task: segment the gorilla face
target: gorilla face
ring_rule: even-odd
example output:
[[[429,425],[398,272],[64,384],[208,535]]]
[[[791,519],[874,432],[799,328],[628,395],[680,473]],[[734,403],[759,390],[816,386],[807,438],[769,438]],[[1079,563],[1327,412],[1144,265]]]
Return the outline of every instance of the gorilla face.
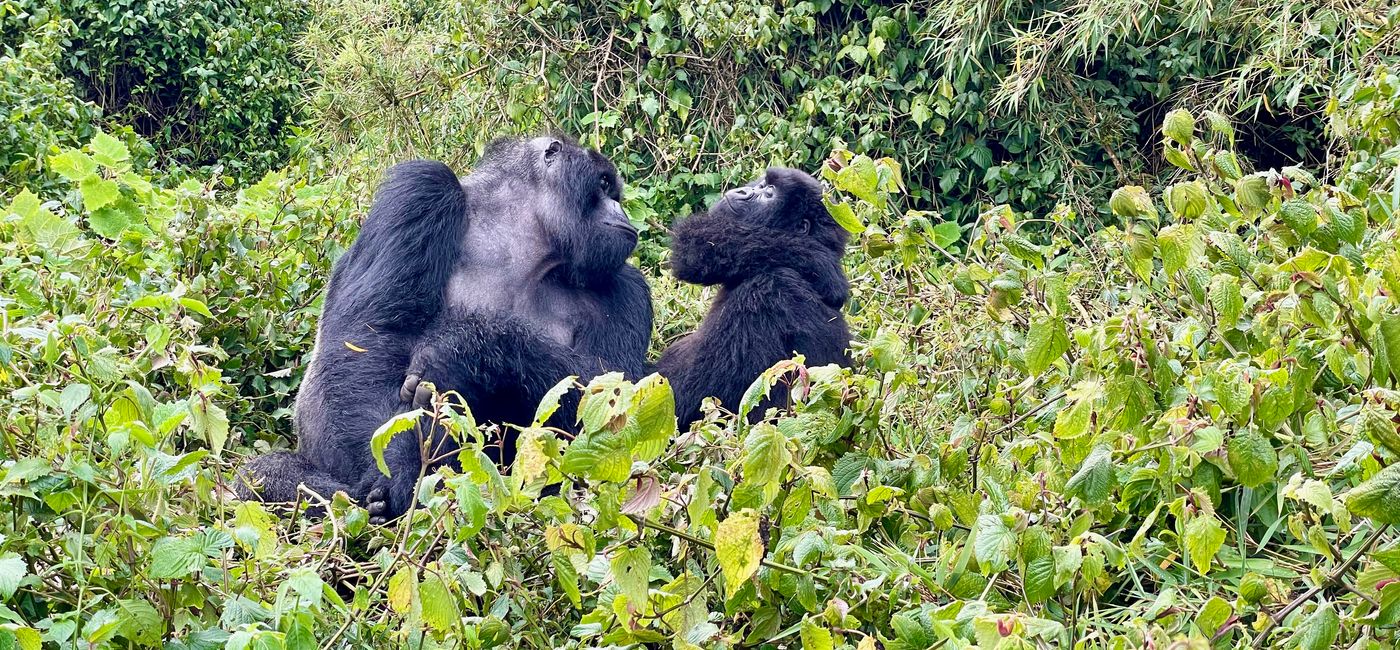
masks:
[[[759,178],[743,186],[727,191],[711,210],[712,214],[723,215],[741,222],[803,237],[810,237],[838,253],[843,251],[846,239],[845,233],[829,214],[822,201],[822,191],[820,183],[810,175],[795,169],[775,167],[769,169]]]
[[[563,262],[566,276],[575,286],[587,286],[599,279],[611,277],[625,263],[638,242],[638,232],[621,208],[622,182],[615,168],[607,158],[596,152],[559,137],[541,137],[530,140],[527,145],[541,190],[550,198],[539,216],[547,236],[553,244],[554,252]]]

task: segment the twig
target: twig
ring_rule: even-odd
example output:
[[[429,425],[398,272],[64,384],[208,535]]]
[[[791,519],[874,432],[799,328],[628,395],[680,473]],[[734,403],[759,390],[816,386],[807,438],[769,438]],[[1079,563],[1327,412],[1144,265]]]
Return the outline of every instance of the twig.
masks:
[[[631,520],[639,526],[653,529],[679,538],[716,553],[716,548],[712,543],[675,528],[649,520],[643,517],[635,515],[627,515]],[[802,569],[777,562],[763,559],[761,565],[772,569],[803,576],[812,577],[815,581],[825,584],[829,582],[828,578]]]
[[[1296,598],[1266,620],[1265,625],[1256,636],[1251,644],[1255,649],[1263,646],[1272,630],[1290,614],[1319,593],[1332,586],[1336,585],[1343,576],[1380,538],[1388,528],[1388,525],[1381,525],[1367,538],[1357,550],[1340,565],[1331,572],[1327,576],[1320,584],[1311,588]]]

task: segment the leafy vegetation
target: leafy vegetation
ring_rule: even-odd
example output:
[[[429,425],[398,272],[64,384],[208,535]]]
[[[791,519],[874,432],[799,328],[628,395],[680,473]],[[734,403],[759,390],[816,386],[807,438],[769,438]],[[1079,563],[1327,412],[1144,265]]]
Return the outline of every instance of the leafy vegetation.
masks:
[[[13,108],[0,137],[0,648],[596,647],[610,646],[868,648],[1007,647],[1391,647],[1400,621],[1400,344],[1400,81],[1394,59],[1396,9],[1302,3],[1216,14],[1208,7],[1002,7],[958,13],[959,4],[640,3],[595,16],[571,5],[347,1],[257,5],[312,17],[296,48],[316,66],[305,140],[288,165],[246,184],[180,165],[179,145],[82,100],[70,55],[83,3],[43,16],[29,3],[1,0],[0,98]],[[855,364],[850,370],[784,361],[755,383],[744,403],[713,410],[693,431],[676,431],[665,380],[602,377],[583,388],[578,438],[538,425],[522,428],[520,460],[507,471],[484,460],[488,434],[451,395],[439,396],[434,422],[463,442],[462,471],[423,476],[415,515],[381,528],[343,497],[306,499],[333,515],[313,522],[230,499],[226,483],[241,456],[290,444],[288,406],[313,338],[320,292],[387,160],[418,152],[464,163],[490,134],[551,124],[585,134],[625,167],[632,219],[650,226],[640,253],[656,298],[659,346],[695,325],[712,295],[664,275],[664,224],[768,159],[820,170],[834,215],[856,235],[848,257]],[[993,156],[1055,191],[1006,193],[961,146],[1001,142],[1017,128],[1039,143]],[[302,93],[280,50],[215,52],[214,70],[250,55],[285,90]],[[794,404],[750,426],[741,417],[778,381],[796,386]],[[1270,164],[1257,143],[1293,133],[1309,165]],[[1074,96],[1125,121],[1051,123]],[[1291,92],[1299,108],[1291,127],[1232,114],[1243,107],[1285,106]],[[925,64],[962,47],[986,64],[963,70]],[[246,132],[223,125],[197,136],[217,151]],[[1125,170],[1082,134],[1094,124]],[[902,101],[929,100],[922,124]],[[144,35],[120,47],[160,53]],[[944,82],[958,111],[937,112]],[[401,418],[376,436],[412,435]],[[794,78],[760,72],[782,60]],[[276,159],[248,154],[249,172]],[[1168,98],[1188,108],[1147,110]]]

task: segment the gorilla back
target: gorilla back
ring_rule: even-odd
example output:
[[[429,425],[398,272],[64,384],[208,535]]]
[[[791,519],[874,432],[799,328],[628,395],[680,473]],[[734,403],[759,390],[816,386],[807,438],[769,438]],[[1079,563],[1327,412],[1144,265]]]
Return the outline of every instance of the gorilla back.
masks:
[[[423,382],[463,395],[479,421],[522,422],[550,386],[571,373],[586,378],[610,369],[636,375],[642,368],[652,320],[649,292],[639,271],[626,263],[638,237],[619,206],[621,183],[612,164],[602,156],[557,136],[493,142],[473,173],[460,180],[443,164],[417,160],[392,167],[355,242],[334,267],[311,363],[298,394],[295,415],[298,451],[265,455],[247,464],[239,492],[245,497],[277,502],[295,501],[298,483],[325,495],[340,489],[366,503],[376,521],[398,516],[411,505],[413,486],[424,464],[418,436],[399,434],[385,453],[392,477],[379,474],[369,452],[369,437],[388,417],[428,404]]]
[[[812,365],[847,364],[848,330],[841,310],[849,296],[849,285],[840,264],[847,236],[824,207],[820,183],[807,174],[793,169],[771,168],[761,178],[728,192],[706,213],[681,221],[674,229],[671,262],[675,276],[682,281],[722,287],[697,330],[674,343],[663,354],[656,369],[672,383],[682,427],[698,419],[700,403],[705,396],[716,396],[729,409],[737,406],[748,386],[766,369],[798,352]],[[786,394],[774,395],[753,413],[759,416],[769,404],[782,403]]]

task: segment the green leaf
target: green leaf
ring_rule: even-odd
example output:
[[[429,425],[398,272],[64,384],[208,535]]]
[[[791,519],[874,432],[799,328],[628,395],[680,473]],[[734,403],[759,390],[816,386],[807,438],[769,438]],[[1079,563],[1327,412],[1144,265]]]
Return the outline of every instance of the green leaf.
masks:
[[[758,515],[754,510],[744,509],[731,515],[719,524],[715,536],[716,551],[726,585],[727,598],[733,597],[743,585],[759,569],[765,550],[758,531]]]
[[[455,598],[442,578],[437,571],[427,571],[419,587],[422,617],[429,627],[440,632],[445,632],[456,629],[460,621]]]
[[[1217,403],[1229,414],[1233,416],[1240,416],[1249,407],[1253,392],[1253,387],[1246,377],[1244,372],[1235,364],[1227,362],[1221,365],[1212,376],[1212,383]]]
[[[0,556],[0,601],[7,600],[14,595],[28,571],[26,561],[18,554],[11,552],[7,552]]]
[[[677,422],[674,396],[670,383],[657,373],[645,378],[636,385],[631,416],[635,421],[635,436],[632,451],[636,458],[644,462],[650,462],[661,456],[677,433]]]
[[[1189,111],[1182,109],[1176,109],[1169,112],[1165,117],[1162,129],[1164,135],[1169,139],[1183,146],[1189,146],[1194,135],[1195,118]]]
[[[123,169],[127,166],[122,164],[129,160],[130,156],[127,146],[119,140],[103,132],[98,132],[89,145],[93,152],[93,157],[96,162],[111,169]]]
[[[619,550],[611,561],[612,575],[621,593],[627,596],[629,602],[641,610],[648,599],[652,559],[650,553],[647,549],[639,547]]]
[[[78,182],[94,174],[97,168],[97,163],[90,157],[78,150],[69,150],[48,159],[52,170],[74,182]]]
[[[1140,186],[1133,185],[1118,188],[1111,195],[1109,204],[1112,211],[1117,215],[1121,217],[1146,220],[1152,223],[1157,223],[1158,214],[1146,190]]]
[[[1233,328],[1243,314],[1244,305],[1240,290],[1239,279],[1225,274],[1217,274],[1211,280],[1209,287],[1209,298],[1219,324],[1224,331]]]
[[[538,405],[534,419],[533,426],[543,426],[553,415],[557,410],[562,396],[572,388],[577,380],[576,376],[570,376],[561,380],[548,390]]]
[[[415,428],[420,418],[427,414],[422,408],[411,411],[394,416],[376,429],[370,440],[372,455],[380,472],[387,477],[391,477],[391,472],[384,458],[384,453],[394,436],[405,431]]]
[[[1327,650],[1332,647],[1340,631],[1340,621],[1332,602],[1326,602],[1309,615],[1297,628],[1292,643],[1300,650]]]
[[[1388,315],[1379,320],[1373,339],[1387,360],[1382,374],[1387,374],[1400,383],[1400,316]]]
[[[387,587],[388,602],[392,610],[400,615],[407,614],[419,605],[419,594],[417,572],[412,566],[405,564],[389,579]]]
[[[93,174],[82,179],[79,184],[83,199],[84,207],[89,213],[94,212],[116,201],[120,196],[120,188],[115,182]]]
[[[823,627],[815,620],[809,617],[802,621],[800,631],[800,638],[803,650],[833,650],[834,646],[831,632]]]
[[[1024,594],[1028,603],[1037,604],[1049,600],[1054,594],[1056,590],[1055,581],[1056,566],[1053,556],[1048,554],[1028,561],[1025,566],[1023,581]]]
[[[206,565],[207,557],[197,541],[192,538],[163,537],[151,546],[151,566],[148,574],[150,578],[160,580],[184,578],[197,572]]]
[[[1077,472],[1070,478],[1065,487],[1065,495],[1077,496],[1090,505],[1097,505],[1107,499],[1116,483],[1116,473],[1112,459],[1112,450],[1106,446],[1097,446],[1087,456]]]
[[[1400,524],[1400,464],[1392,464],[1347,493],[1345,500],[1347,508],[1352,514],[1366,517],[1378,523],[1390,525]]]
[[[1186,526],[1184,533],[1184,545],[1188,555],[1196,570],[1203,574],[1207,573],[1216,554],[1222,546],[1226,536],[1226,532],[1214,516],[1202,513],[1194,517]]]
[[[1006,524],[1001,515],[985,514],[977,518],[975,526],[974,555],[984,575],[991,575],[1007,569],[1016,541],[1016,535]]]
[[[1207,637],[1213,637],[1234,612],[1228,601],[1216,595],[1206,602],[1197,616],[1195,622],[1198,629]]]
[[[59,249],[80,236],[80,230],[70,222],[43,207],[37,196],[27,189],[23,189],[11,202],[6,212],[20,216],[20,225],[34,243],[45,249]]]
[[[1041,317],[1033,321],[1027,334],[1025,352],[1024,351],[1028,374],[1037,375],[1044,371],[1069,350],[1070,343],[1064,322],[1059,318]]]
[[[745,482],[760,486],[765,486],[780,478],[791,461],[791,457],[787,447],[787,439],[777,427],[770,423],[765,422],[757,425],[751,429],[744,443],[743,477]]]
[[[1239,179],[1236,185],[1236,196],[1241,206],[1253,211],[1258,211],[1267,206],[1271,198],[1270,188],[1266,179],[1256,174]]]
[[[561,470],[565,475],[580,476],[598,481],[615,483],[627,480],[631,473],[632,460],[628,438],[623,434],[602,430],[597,432],[581,435],[572,442],[566,450],[561,461]]]
[[[1276,452],[1268,440],[1253,430],[1246,430],[1233,437],[1228,444],[1228,462],[1238,481],[1246,487],[1254,488],[1274,481],[1278,466],[1278,458]]]
[[[824,198],[824,203],[828,211],[836,222],[843,228],[853,234],[862,234],[868,227],[862,222],[848,203],[844,202],[834,202],[828,198]]]
[[[158,647],[165,632],[166,625],[163,616],[144,598],[121,599],[115,603],[120,619],[117,635],[130,640],[143,647]]]
[[[883,202],[878,193],[878,173],[873,160],[869,157],[864,155],[856,155],[847,165],[837,172],[835,183],[837,189],[851,194],[877,207],[883,207]]]
[[[956,222],[941,222],[932,228],[934,239],[934,243],[940,247],[947,248],[957,243],[961,237],[961,230]]]

